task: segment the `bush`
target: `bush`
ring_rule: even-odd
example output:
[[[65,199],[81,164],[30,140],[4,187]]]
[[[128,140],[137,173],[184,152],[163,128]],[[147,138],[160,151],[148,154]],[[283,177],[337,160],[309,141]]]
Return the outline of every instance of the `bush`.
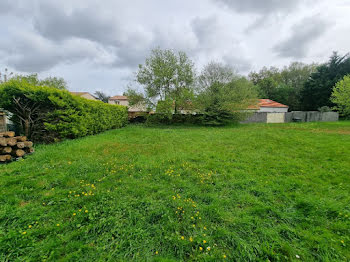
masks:
[[[100,101],[93,101],[71,95],[68,91],[50,87],[34,85],[23,79],[14,79],[0,85],[0,107],[3,108],[13,114],[13,121],[19,130],[34,141],[51,142],[67,138],[75,138],[95,134],[109,129],[118,128],[126,125],[128,118],[127,108],[123,106],[106,104]]]
[[[146,124],[150,125],[159,124],[164,124],[168,125],[173,124],[191,124],[189,125],[198,124],[202,124],[203,119],[202,121],[203,115],[201,114],[173,114],[171,118],[169,118],[165,115],[160,113],[156,113],[154,114],[150,114],[147,118]]]
[[[350,75],[346,75],[342,80],[337,83],[333,89],[333,92],[331,97],[331,101],[336,104],[335,109],[339,111],[341,115],[342,116],[349,119],[350,117]]]

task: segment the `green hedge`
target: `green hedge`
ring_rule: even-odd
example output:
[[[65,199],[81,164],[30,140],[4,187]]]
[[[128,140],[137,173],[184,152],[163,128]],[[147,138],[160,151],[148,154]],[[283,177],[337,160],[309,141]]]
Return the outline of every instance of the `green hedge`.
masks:
[[[0,85],[0,107],[3,108],[13,114],[13,120],[16,124],[18,130],[27,135],[34,141],[51,142],[67,138],[76,138],[94,134],[110,129],[119,128],[127,124],[128,120],[128,116],[127,107],[123,106],[106,104],[100,101],[94,101],[85,99],[71,94],[67,91],[45,86],[38,86],[32,85],[24,80],[11,80]],[[29,120],[30,126],[28,131],[27,124]],[[16,99],[19,103],[15,103]],[[29,118],[29,111],[31,114]]]

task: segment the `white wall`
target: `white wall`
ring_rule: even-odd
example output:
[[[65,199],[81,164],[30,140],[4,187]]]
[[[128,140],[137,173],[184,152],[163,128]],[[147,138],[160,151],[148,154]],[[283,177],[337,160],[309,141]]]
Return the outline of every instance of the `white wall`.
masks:
[[[288,108],[284,108],[268,107],[260,107],[260,110],[257,112],[264,112],[279,113],[283,113],[288,112]]]

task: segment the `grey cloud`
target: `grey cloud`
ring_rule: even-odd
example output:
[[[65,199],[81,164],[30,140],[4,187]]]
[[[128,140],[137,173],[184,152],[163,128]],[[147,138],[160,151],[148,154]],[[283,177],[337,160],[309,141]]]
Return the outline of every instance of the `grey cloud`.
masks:
[[[30,33],[18,33],[6,41],[0,41],[0,47],[2,52],[6,54],[6,64],[22,72],[39,72],[48,70],[57,65],[63,63],[69,64],[83,60],[88,60],[93,63],[104,64],[108,64],[112,62],[111,59],[112,55],[102,48],[90,41],[79,39],[72,39],[59,42],[54,42],[46,39],[36,34]]]
[[[313,16],[305,18],[297,24],[292,27],[290,36],[286,39],[280,43],[276,45],[273,49],[275,53],[277,53],[281,57],[302,58],[306,55],[313,41],[320,37],[327,31],[331,24],[323,19],[319,16]]]
[[[245,1],[239,0],[212,0],[222,4],[230,8],[235,11],[245,13],[268,14],[280,12],[287,12],[295,8],[300,4],[300,0],[243,0]]]

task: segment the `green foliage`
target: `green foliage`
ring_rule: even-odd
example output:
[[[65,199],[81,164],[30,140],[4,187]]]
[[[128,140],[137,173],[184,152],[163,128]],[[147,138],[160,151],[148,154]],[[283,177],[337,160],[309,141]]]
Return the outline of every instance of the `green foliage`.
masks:
[[[108,103],[108,101],[110,97],[110,96],[107,95],[100,91],[96,91],[94,94],[97,98],[99,100],[105,103]]]
[[[342,80],[337,83],[333,89],[333,92],[331,96],[331,100],[335,105],[336,103],[335,109],[339,111],[341,115],[350,118],[350,75],[346,75]]]
[[[328,63],[326,63],[318,67],[316,72],[312,73],[309,79],[305,84],[304,88],[301,93],[302,97],[303,109],[306,110],[315,110],[323,106],[333,107],[334,105],[330,98],[334,87],[337,82],[341,80],[344,76],[350,73],[350,58],[348,55],[340,56],[335,52],[331,57]]]
[[[150,108],[156,108],[157,101],[174,100],[174,108],[175,114],[182,107],[186,106],[187,101],[193,97],[193,90],[194,74],[193,63],[184,52],[180,52],[177,54],[170,50],[161,50],[160,48],[152,50],[151,57],[147,58],[144,65],[139,65],[139,69],[136,75],[136,81],[144,87],[145,100],[144,102],[148,104]],[[138,92],[129,92],[128,96],[138,95]]]
[[[66,81],[62,78],[54,77],[48,77],[43,79],[39,79],[37,74],[33,74],[29,75],[16,75],[13,79],[20,81],[22,80],[34,86],[45,86],[55,88],[62,90],[67,90],[67,85]]]
[[[248,115],[247,108],[256,102],[257,98],[256,90],[253,84],[244,77],[239,77],[226,84],[217,82],[207,88],[202,89],[197,98],[196,105],[200,112],[203,112],[203,123],[209,125],[224,125],[230,123],[238,122],[245,119]]]
[[[0,260],[9,261],[215,261],[350,261],[350,178],[350,131],[350,121],[341,121],[332,123],[255,124],[221,128],[203,127],[158,127],[130,126],[96,135],[51,145],[36,145],[36,153],[24,160],[0,166]]]
[[[314,64],[307,65],[302,63],[297,62],[293,62],[287,67],[282,68],[284,69],[279,69],[275,67],[270,67],[269,69],[265,67],[258,72],[252,72],[249,76],[250,80],[258,87],[259,91],[259,98],[267,98],[285,104],[289,106],[290,110],[302,110],[301,92],[305,83],[313,72],[315,71],[316,65]]]
[[[204,68],[199,76],[198,75],[197,83],[200,90],[203,89],[209,88],[211,86],[216,83],[221,83],[226,84],[230,82],[239,76],[235,70],[229,66],[216,62],[209,62]]]
[[[66,138],[75,138],[98,133],[108,129],[117,128],[125,125],[127,121],[127,108],[123,106],[113,105],[109,105],[99,101],[93,101],[71,95],[68,91],[62,90],[55,88],[43,86],[38,86],[32,82],[23,79],[13,79],[0,85],[0,106],[15,115],[13,119],[25,135],[36,141],[50,142]]]

